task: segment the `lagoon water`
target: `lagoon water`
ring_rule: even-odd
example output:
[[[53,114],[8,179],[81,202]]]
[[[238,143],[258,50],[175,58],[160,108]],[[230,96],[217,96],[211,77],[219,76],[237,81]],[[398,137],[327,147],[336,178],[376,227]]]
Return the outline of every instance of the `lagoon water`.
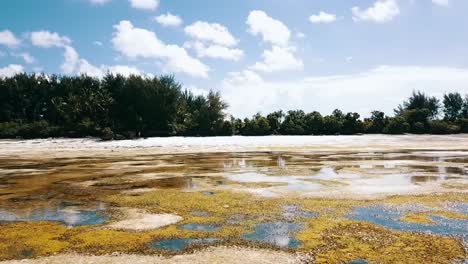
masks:
[[[300,250],[307,244],[300,240],[308,228],[314,228],[314,221],[336,221],[334,214],[347,210],[338,221],[353,221],[369,223],[393,231],[424,233],[466,239],[468,232],[468,204],[464,198],[444,201],[434,205],[413,204],[411,210],[396,210],[379,201],[393,197],[457,193],[461,196],[466,195],[468,183],[468,135],[444,136],[396,136],[369,135],[365,136],[325,137],[248,137],[204,138],[157,138],[128,141],[103,142],[90,139],[0,140],[0,228],[6,224],[18,222],[54,222],[72,228],[79,226],[99,230],[107,230],[107,224],[125,217],[132,221],[131,217],[112,213],[119,209],[115,203],[103,203],[108,197],[117,196],[130,200],[150,194],[159,199],[158,193],[187,193],[179,209],[187,207],[187,212],[160,205],[152,200],[142,200],[143,204],[128,202],[125,206],[148,210],[148,219],[155,219],[156,214],[171,214],[184,216],[185,222],[167,222],[168,227],[181,236],[170,236],[144,242],[143,248],[179,253],[191,248],[229,242],[293,250]],[[258,201],[277,199],[276,208],[262,208],[249,214],[239,209],[231,210],[239,198],[229,201],[230,194],[253,196]],[[401,220],[406,213],[427,212],[434,224],[409,223]],[[197,196],[198,201],[216,204],[216,208],[191,205],[190,195]],[[457,219],[429,214],[440,210],[458,214]],[[322,201],[336,201],[335,208],[320,208]],[[301,199],[317,199],[312,207],[306,209]],[[239,232],[238,236],[220,238],[225,230]],[[350,206],[350,201],[361,203],[375,201],[373,205]],[[358,256],[353,263],[367,263]]]

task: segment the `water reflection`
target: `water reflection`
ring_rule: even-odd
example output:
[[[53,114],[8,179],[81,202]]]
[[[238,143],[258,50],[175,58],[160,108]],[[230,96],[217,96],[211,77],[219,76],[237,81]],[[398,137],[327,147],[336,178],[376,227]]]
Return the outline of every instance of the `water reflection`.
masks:
[[[175,239],[156,241],[151,244],[151,248],[162,250],[175,252],[179,252],[183,251],[190,246],[196,245],[211,244],[216,243],[222,241],[221,239],[214,238],[210,238],[194,239],[189,238],[185,239]]]
[[[105,207],[102,205],[96,208],[90,209],[80,209],[79,207],[69,206],[66,204],[62,204],[54,208],[35,209],[29,212],[21,213],[10,211],[0,210],[0,222],[16,222],[43,221],[60,222],[67,226],[72,227],[90,225],[104,224],[109,219],[105,214]]]
[[[208,225],[202,224],[191,223],[187,224],[179,226],[179,228],[184,230],[201,231],[216,231],[220,229],[220,227],[215,225]]]
[[[265,223],[257,225],[254,232],[249,234],[243,235],[244,239],[266,243],[285,248],[296,248],[301,245],[301,242],[294,237],[294,233],[300,231],[303,227],[302,225],[297,223],[283,222],[272,222],[270,223]]]
[[[368,222],[386,227],[392,229],[402,231],[406,231],[427,232],[442,235],[456,235],[467,236],[468,232],[468,220],[455,219],[438,216],[430,215],[429,216],[436,224],[424,224],[404,222],[399,220],[403,217],[405,213],[414,212],[418,212],[418,208],[411,210],[399,210],[383,206],[372,206],[370,207],[359,207],[354,209],[353,213],[347,216],[350,219]]]

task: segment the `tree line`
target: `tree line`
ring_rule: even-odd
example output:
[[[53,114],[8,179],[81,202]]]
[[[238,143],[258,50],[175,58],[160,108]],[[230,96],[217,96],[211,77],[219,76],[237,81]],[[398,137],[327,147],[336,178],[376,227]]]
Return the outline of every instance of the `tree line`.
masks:
[[[108,75],[101,79],[85,76],[55,76],[28,74],[19,74],[12,77],[0,78],[0,138],[84,137],[89,136],[107,139],[128,139],[140,137],[165,136],[219,136],[242,135],[256,136],[265,135],[328,135],[428,133],[439,134],[468,133],[468,95],[463,96],[459,93],[446,93],[442,100],[427,95],[422,92],[415,92],[405,101],[395,109],[395,115],[391,117],[380,111],[373,111],[370,117],[362,119],[358,113],[353,112],[345,113],[338,109],[329,115],[323,115],[316,111],[309,113],[300,110],[278,111],[263,115],[259,113],[250,118],[241,119],[232,117],[226,113],[227,105],[222,99],[219,93],[211,92],[206,95],[196,95],[186,90],[171,76],[152,77]]]

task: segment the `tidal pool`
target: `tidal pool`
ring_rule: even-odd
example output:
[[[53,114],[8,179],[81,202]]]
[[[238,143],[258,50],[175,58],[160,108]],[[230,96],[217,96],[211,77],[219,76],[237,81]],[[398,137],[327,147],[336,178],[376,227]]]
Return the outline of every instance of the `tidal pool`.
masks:
[[[9,211],[0,209],[0,222],[37,222],[42,221],[59,222],[70,227],[104,224],[109,218],[106,216],[104,207],[92,209],[83,209],[73,206],[60,205],[52,208],[36,209],[27,212]]]
[[[380,205],[375,205],[375,206],[355,208],[353,212],[347,216],[350,219],[368,222],[386,227],[392,229],[402,231],[424,232],[441,235],[449,235],[468,236],[468,220],[456,219],[434,215],[428,215],[430,219],[435,222],[432,224],[428,224],[412,223],[401,221],[402,217],[406,214],[412,212],[422,212],[419,210],[400,210]]]
[[[245,234],[243,237],[244,239],[249,240],[265,243],[271,244],[278,247],[287,248],[296,248],[300,246],[301,242],[294,237],[294,234],[302,229],[303,225],[298,223],[290,222],[272,222],[270,223],[263,223],[256,226],[254,233]]]
[[[99,142],[91,139],[71,140],[0,141],[0,246],[0,260],[42,256],[66,252],[82,252],[88,254],[109,254],[115,252],[145,254],[150,248],[182,254],[188,249],[217,244],[283,249],[323,256],[319,263],[346,263],[352,260],[374,263],[387,247],[397,257],[382,263],[394,263],[394,259],[407,259],[420,264],[427,259],[446,263],[467,257],[461,243],[468,233],[466,220],[448,218],[449,213],[468,214],[468,136],[392,136],[371,135],[347,137],[263,137],[145,139],[132,141]],[[130,210],[143,211],[150,215],[169,214],[180,216],[182,222],[139,230],[143,224],[123,213]],[[402,221],[407,213],[443,212],[437,215],[424,215],[433,225]],[[137,227],[131,230],[109,228],[116,221],[125,222]],[[411,202],[422,206],[412,210],[402,210]],[[157,236],[172,239],[154,241]],[[187,238],[205,236],[209,238]]]
[[[221,239],[214,238],[210,238],[192,239],[188,238],[186,239],[176,239],[166,240],[156,241],[151,244],[151,247],[155,249],[175,252],[179,252],[183,251],[187,248],[194,245],[204,245],[216,243],[222,241]]]
[[[184,230],[201,231],[216,231],[220,229],[220,227],[215,225],[206,225],[202,224],[188,223],[190,224],[186,224],[179,226],[179,228]]]

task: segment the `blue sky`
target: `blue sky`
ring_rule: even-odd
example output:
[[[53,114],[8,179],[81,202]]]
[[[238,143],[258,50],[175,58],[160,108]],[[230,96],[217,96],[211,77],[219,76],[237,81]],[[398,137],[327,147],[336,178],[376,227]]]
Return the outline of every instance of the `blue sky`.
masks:
[[[437,96],[450,91],[468,92],[468,1],[462,0],[289,0],[241,0],[235,1],[201,0],[194,1],[180,0],[23,0],[19,1],[0,1],[0,75],[7,76],[19,71],[70,74],[84,73],[99,77],[108,71],[126,74],[134,73],[146,75],[174,74],[183,85],[197,93],[204,93],[210,89],[219,90],[230,105],[230,112],[238,116],[247,116],[259,112],[294,109],[315,110],[327,113],[338,107],[346,111],[358,111],[365,115],[376,108],[389,112],[416,88]]]

